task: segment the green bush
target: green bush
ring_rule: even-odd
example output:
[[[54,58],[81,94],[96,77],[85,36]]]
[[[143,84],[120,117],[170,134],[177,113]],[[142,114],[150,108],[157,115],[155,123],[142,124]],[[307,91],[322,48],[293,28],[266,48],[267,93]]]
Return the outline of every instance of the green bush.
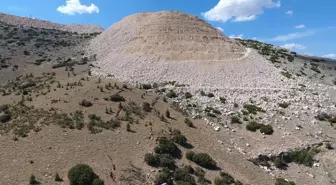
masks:
[[[229,174],[225,172],[220,172],[220,176],[227,184],[231,184],[235,182],[235,179]]]
[[[190,119],[186,118],[185,118],[184,122],[190,127],[194,127],[193,123]]]
[[[167,183],[169,185],[173,185],[172,179],[172,175],[169,171],[169,169],[164,168],[163,170],[156,175],[154,182],[155,185],[162,185],[163,183]]]
[[[192,161],[195,154],[193,151],[187,151],[186,153],[186,157],[187,159]]]
[[[246,126],[246,129],[250,131],[255,132],[261,128],[262,124],[260,124],[254,121],[249,122]]]
[[[311,167],[313,165],[314,161],[314,157],[315,151],[312,149],[301,149],[303,150],[298,150],[294,151],[291,153],[291,157],[293,161],[294,162],[298,164],[302,164],[306,166]]]
[[[88,101],[85,99],[83,100],[78,104],[84,107],[91,107],[93,105],[92,102]]]
[[[152,89],[152,85],[150,84],[144,84],[143,83],[142,88],[146,90],[151,89]]]
[[[172,91],[170,91],[165,95],[169,98],[174,98],[178,97],[176,93],[175,92],[171,90]]]
[[[158,156],[157,154],[159,161],[159,166],[161,167],[165,167],[170,169],[174,169],[175,167],[175,162],[171,155],[169,154],[159,154]]]
[[[206,95],[210,98],[214,97],[214,94],[213,93],[209,93]]]
[[[60,177],[58,173],[56,173],[55,177],[55,181],[58,182],[62,182],[63,181],[61,177]]]
[[[196,185],[195,179],[187,172],[185,170],[181,169],[177,169],[176,171],[175,169],[174,176],[174,180],[177,181],[185,182],[190,184],[191,185]]]
[[[37,178],[33,175],[31,175],[30,178],[29,184],[32,185],[36,185],[41,184],[35,179]]]
[[[150,153],[146,153],[148,154],[145,154],[144,161],[145,159],[146,164],[150,165],[148,166],[158,167],[160,163],[158,156]]]
[[[231,119],[231,123],[233,124],[237,123],[235,124],[242,124],[242,122],[239,118],[238,116],[232,116]]]
[[[188,92],[185,93],[185,98],[188,99],[192,98],[192,94]]]
[[[154,182],[155,185],[162,185],[163,183],[167,183],[169,185],[173,185],[172,176],[172,175],[169,171],[169,170],[164,168],[163,170],[156,175]]]
[[[95,174],[94,173],[91,167],[85,164],[78,164],[70,169],[68,173],[68,178],[70,182],[70,185],[91,185],[94,179]]]
[[[259,112],[264,112],[266,111],[262,109],[262,108],[252,104],[245,104],[244,107],[249,113],[253,114],[257,114]]]
[[[277,178],[276,181],[275,185],[297,185],[292,181],[286,181],[285,179],[281,178]]]
[[[272,135],[274,132],[273,127],[270,125],[262,125],[260,129],[260,132],[267,135]]]
[[[277,104],[280,106],[278,107],[284,108],[288,108],[290,104],[285,102]]]
[[[169,140],[166,138],[161,138],[159,142],[159,145],[156,147],[155,147],[154,151],[159,154],[169,154],[173,156],[174,156],[178,155],[179,151],[178,147],[175,145],[173,141]]]
[[[93,185],[104,185],[104,181],[98,178],[94,179],[94,180],[92,184]]]
[[[185,146],[189,143],[187,143],[187,139],[184,135],[180,134],[175,134],[172,139],[175,143],[180,144],[181,146]]]
[[[119,94],[115,94],[110,96],[110,101],[117,102],[124,102],[125,101],[124,97]]]
[[[208,154],[204,153],[196,153],[198,154],[194,154],[192,158],[192,161],[201,166],[205,168],[210,169],[215,168],[217,164],[216,163]]]

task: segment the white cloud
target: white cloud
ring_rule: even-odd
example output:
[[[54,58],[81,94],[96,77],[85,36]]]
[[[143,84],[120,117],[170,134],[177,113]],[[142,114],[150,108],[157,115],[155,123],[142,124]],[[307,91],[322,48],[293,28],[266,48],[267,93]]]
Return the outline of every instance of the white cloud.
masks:
[[[206,19],[210,21],[217,21],[226,22],[230,20],[237,22],[248,21],[255,20],[257,17],[257,15],[263,14],[265,8],[275,8],[280,7],[280,1],[275,2],[272,0],[219,0],[218,4],[207,12],[203,12],[202,14],[205,18]]]
[[[282,46],[280,46],[289,50],[293,50],[291,51],[296,50],[303,50],[307,48],[303,45],[292,43],[290,44],[285,44]]]
[[[217,27],[215,28],[221,32],[224,32],[224,29],[220,27]]]
[[[86,14],[99,13],[99,8],[94,4],[89,5],[91,6],[81,4],[80,0],[66,0],[66,5],[62,5],[57,8],[57,11],[61,12],[61,13],[69,15],[82,14]]]
[[[289,10],[285,13],[288,15],[293,15],[293,11],[291,10]]]
[[[285,35],[280,35],[275,37],[270,40],[272,41],[285,41],[297,39],[313,35],[314,33],[315,35],[315,31],[308,31],[304,32],[300,32],[292,33]]]
[[[243,34],[235,35],[233,34],[228,37],[230,38],[237,38],[242,39],[243,38]]]
[[[336,59],[336,54],[328,54],[326,55],[322,56],[324,57],[334,59]]]
[[[294,27],[298,29],[306,28],[306,26],[304,25],[298,25]]]

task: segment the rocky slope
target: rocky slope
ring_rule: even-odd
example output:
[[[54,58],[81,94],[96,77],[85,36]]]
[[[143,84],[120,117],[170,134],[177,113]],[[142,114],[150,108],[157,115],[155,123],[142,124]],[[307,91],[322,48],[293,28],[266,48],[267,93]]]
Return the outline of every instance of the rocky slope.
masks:
[[[26,17],[22,17],[6,14],[0,12],[0,22],[3,22],[9,24],[18,26],[31,27],[48,29],[52,29],[69,32],[86,33],[99,33],[103,31],[105,30],[100,26],[98,25],[93,25],[73,24],[69,24],[71,25],[53,23],[48,21],[35,19]]]

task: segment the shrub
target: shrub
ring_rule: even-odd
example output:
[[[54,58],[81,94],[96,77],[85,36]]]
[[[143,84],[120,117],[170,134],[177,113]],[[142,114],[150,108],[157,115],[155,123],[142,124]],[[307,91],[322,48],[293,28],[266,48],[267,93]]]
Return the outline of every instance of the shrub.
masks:
[[[146,153],[144,158],[145,162],[150,166],[156,167],[159,166],[159,160],[158,156],[150,153]]]
[[[124,97],[119,94],[115,94],[110,96],[110,101],[117,102],[124,102],[125,101]]]
[[[127,124],[126,127],[126,131],[129,132],[131,131],[130,124]]]
[[[8,122],[11,118],[11,115],[9,114],[5,114],[1,113],[0,116],[0,123],[4,123]]]
[[[186,146],[187,144],[187,139],[184,135],[180,134],[176,134],[172,139],[174,142],[180,144],[182,146]]]
[[[224,104],[226,103],[227,99],[223,97],[220,97],[220,102]]]
[[[170,169],[174,169],[175,167],[175,162],[171,155],[167,154],[159,154],[158,156],[157,154],[159,161],[159,166],[161,167],[165,167]]]
[[[33,175],[30,176],[29,184],[31,185],[35,185],[40,184],[36,179],[37,178]]]
[[[196,171],[191,167],[193,166],[187,165],[183,167],[183,170],[188,173],[192,174]]]
[[[277,178],[276,181],[275,185],[297,185],[292,181],[288,181],[282,178]]]
[[[161,185],[165,183],[169,184],[167,185],[171,185],[173,184],[172,180],[172,176],[168,169],[164,168],[161,172],[159,172],[155,178],[154,183],[156,185]]]
[[[277,104],[280,106],[278,107],[284,108],[288,108],[290,104],[285,102]]]
[[[222,179],[223,180],[227,183],[225,184],[231,184],[235,182],[235,179],[229,174],[225,172],[220,172],[220,176]]]
[[[210,98],[214,97],[214,94],[213,93],[209,93],[206,95]]]
[[[240,181],[238,180],[234,182],[234,185],[242,185],[244,184]]]
[[[185,118],[184,122],[190,127],[194,127],[193,123],[190,119],[186,118]]]
[[[62,182],[63,181],[62,178],[61,179],[58,173],[56,173],[55,177],[55,181],[58,182]]]
[[[150,84],[144,84],[143,83],[142,88],[146,90],[151,89],[152,89],[152,85]]]
[[[200,95],[202,96],[206,96],[205,92],[204,91],[200,91]]]
[[[310,167],[313,165],[314,161],[314,157],[315,151],[313,150],[307,149],[303,149],[301,150],[297,150],[292,152],[291,155],[292,161],[298,164],[301,164]]]
[[[25,50],[24,53],[24,55],[30,55],[30,52]]]
[[[252,104],[245,104],[244,107],[249,113],[253,114],[257,114],[259,112],[265,112],[262,108]]]
[[[85,99],[83,100],[78,104],[84,107],[91,107],[93,104],[89,101]]]
[[[170,113],[168,109],[167,109],[165,113],[165,116],[168,118],[170,118]]]
[[[246,125],[246,129],[250,131],[255,132],[259,129],[260,129],[262,125],[254,121],[251,122],[250,122]]]
[[[274,132],[273,127],[270,125],[262,125],[260,129],[260,132],[267,135],[272,135]]]
[[[94,180],[92,184],[93,185],[104,185],[104,181],[98,178],[94,179]]]
[[[187,151],[186,153],[186,157],[187,159],[192,161],[193,158],[195,154],[193,151]]]
[[[143,102],[143,103],[142,107],[145,112],[150,112],[152,108],[151,109],[151,105],[147,102]]]
[[[159,142],[159,145],[154,149],[156,153],[163,154],[169,154],[173,156],[175,156],[179,153],[179,149],[178,148],[172,141],[167,139],[168,138],[161,138]]]
[[[176,181],[180,181],[188,183],[191,185],[196,185],[196,183],[193,177],[188,173],[185,170],[181,169],[177,169],[176,171],[175,169],[174,176],[174,180]]]
[[[232,116],[231,119],[231,123],[233,124],[237,123],[235,124],[242,124],[242,122],[239,118],[238,116]]]
[[[93,181],[95,175],[91,167],[85,164],[78,164],[70,169],[68,173],[68,178],[70,182],[70,185],[91,185]]]
[[[188,92],[185,93],[185,98],[188,99],[192,98],[192,94]]]
[[[208,169],[211,169],[216,167],[216,163],[208,154],[204,153],[196,153],[198,154],[194,154],[192,158],[192,161],[201,166]]]
[[[177,96],[177,95],[174,91],[170,90],[172,91],[170,91],[165,95],[169,98],[176,98]]]

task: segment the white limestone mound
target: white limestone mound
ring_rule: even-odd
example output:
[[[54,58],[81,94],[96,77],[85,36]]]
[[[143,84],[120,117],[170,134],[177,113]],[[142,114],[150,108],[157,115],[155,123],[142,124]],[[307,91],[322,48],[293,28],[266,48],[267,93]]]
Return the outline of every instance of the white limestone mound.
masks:
[[[280,80],[279,71],[270,64],[261,56],[254,51],[247,49],[236,41],[227,37],[204,21],[194,16],[175,11],[164,11],[155,13],[141,13],[132,15],[125,18],[108,29],[92,40],[89,48],[92,53],[97,55],[98,60],[96,64],[99,68],[94,69],[93,72],[99,75],[112,76],[120,80],[132,83],[149,83],[169,81],[176,81],[181,84],[185,84],[195,87],[204,87],[224,89],[227,88],[281,88],[283,83]]]
[[[101,26],[97,25],[92,25],[86,24],[88,25],[82,24],[61,24],[53,23],[48,21],[40,20],[34,18],[22,17],[6,14],[0,12],[0,22],[3,22],[7,24],[19,26],[27,26],[31,27],[48,29],[52,29],[70,32],[85,33],[98,33],[104,31],[104,30]]]

